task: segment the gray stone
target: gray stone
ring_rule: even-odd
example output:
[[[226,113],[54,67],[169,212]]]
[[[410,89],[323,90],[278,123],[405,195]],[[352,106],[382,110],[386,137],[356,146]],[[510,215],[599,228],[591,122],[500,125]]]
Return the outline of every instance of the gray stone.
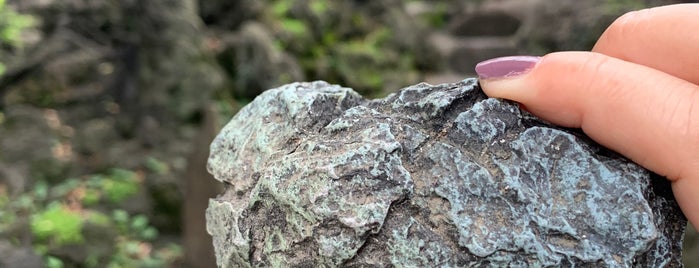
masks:
[[[218,265],[224,267],[437,267],[490,266],[681,267],[681,242],[686,221],[675,203],[666,180],[599,146],[578,131],[552,126],[519,109],[515,103],[486,97],[472,78],[457,83],[437,85],[417,84],[378,100],[366,100],[350,89],[321,82],[288,84],[265,92],[244,108],[227,124],[211,145],[208,171],[226,185],[225,193],[210,201],[206,216],[208,232],[213,236]]]
[[[27,268],[44,267],[44,265],[41,257],[36,254],[30,247],[17,246],[4,239],[0,239],[0,268]]]

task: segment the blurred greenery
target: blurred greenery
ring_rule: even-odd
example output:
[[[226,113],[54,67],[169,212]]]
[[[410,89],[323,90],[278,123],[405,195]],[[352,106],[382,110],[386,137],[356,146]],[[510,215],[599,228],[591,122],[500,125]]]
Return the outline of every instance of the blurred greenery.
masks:
[[[603,7],[606,13],[614,16],[618,16],[618,14],[627,12],[631,10],[639,10],[647,7],[649,5],[643,0],[606,0]]]
[[[320,0],[269,0],[270,8],[263,11],[263,20],[276,28],[276,48],[298,58],[304,73],[308,77],[348,86],[370,97],[377,97],[386,94],[385,88],[397,88],[418,82],[418,73],[425,70],[426,66],[420,66],[415,58],[419,53],[418,48],[403,44],[404,40],[395,36],[397,25],[389,22],[390,16],[376,16],[370,12],[362,12],[362,6],[348,1],[331,2]],[[414,29],[417,34],[424,30],[426,25],[415,25]],[[438,20],[439,14],[434,12],[432,20]]]
[[[178,244],[168,243],[156,245],[152,243],[158,238],[158,230],[149,223],[148,217],[142,214],[132,214],[119,208],[124,200],[135,195],[141,184],[137,174],[131,171],[120,169],[113,169],[106,173],[68,179],[55,185],[49,185],[43,181],[36,183],[32,191],[23,194],[11,201],[6,193],[0,193],[0,232],[12,240],[19,241],[20,237],[11,237],[23,221],[22,217],[30,216],[30,229],[35,239],[32,247],[43,256],[48,267],[63,267],[64,262],[60,255],[67,246],[80,248],[86,253],[83,260],[85,267],[157,267],[170,266],[182,258],[182,249]],[[86,241],[84,233],[99,234],[103,240],[98,243],[96,240]],[[102,212],[111,209],[111,214]]]
[[[33,17],[26,15],[22,15],[7,7],[5,0],[0,0],[0,40],[3,42],[12,46],[18,47],[21,46],[21,41],[19,37],[25,29],[34,25],[35,21]]]
[[[20,14],[10,8],[6,4],[6,0],[0,0],[0,46],[5,46],[15,48],[13,49],[21,48],[22,44],[20,36],[26,29],[35,25],[35,20],[32,16]],[[0,59],[0,75],[4,74],[6,67]]]
[[[83,221],[79,214],[56,202],[51,202],[46,208],[38,210],[39,211],[31,220],[31,226],[32,232],[38,240],[48,244],[54,244],[58,246],[66,244],[78,244],[85,241],[81,233],[83,225]]]

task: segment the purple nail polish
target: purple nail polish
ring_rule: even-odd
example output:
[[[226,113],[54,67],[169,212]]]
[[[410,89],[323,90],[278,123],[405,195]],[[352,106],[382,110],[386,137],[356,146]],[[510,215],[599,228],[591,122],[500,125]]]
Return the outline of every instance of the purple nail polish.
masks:
[[[495,58],[478,63],[475,68],[476,73],[478,74],[479,78],[484,79],[511,78],[526,73],[534,67],[541,57],[531,56],[509,56],[505,57]]]

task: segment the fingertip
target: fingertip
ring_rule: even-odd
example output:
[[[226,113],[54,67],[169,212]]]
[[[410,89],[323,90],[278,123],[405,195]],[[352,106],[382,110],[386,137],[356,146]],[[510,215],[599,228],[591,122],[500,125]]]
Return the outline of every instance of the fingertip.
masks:
[[[479,79],[481,87],[485,94],[492,98],[501,98],[515,101],[522,102],[526,99],[527,86],[523,84],[522,78],[501,79],[497,80],[489,79],[483,79]]]
[[[529,87],[526,83],[528,74],[536,67],[541,58],[537,56],[509,56],[491,59],[481,62],[476,65],[475,70],[478,75],[481,87],[487,96],[495,98],[502,98],[512,100],[519,102],[524,102],[530,99],[531,92]]]
[[[529,57],[536,60],[523,71],[501,72],[502,73],[517,74],[501,77],[483,76],[479,74],[482,89],[489,97],[506,99],[518,102],[531,112],[544,119],[553,123],[568,127],[580,127],[580,120],[579,105],[568,96],[569,92],[557,90],[557,80],[562,79],[567,79],[571,73],[570,66],[575,66],[567,62],[571,52],[549,54],[542,57]]]

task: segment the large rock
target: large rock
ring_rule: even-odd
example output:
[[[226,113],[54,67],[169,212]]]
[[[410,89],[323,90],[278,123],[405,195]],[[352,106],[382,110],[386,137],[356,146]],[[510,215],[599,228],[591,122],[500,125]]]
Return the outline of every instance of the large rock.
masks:
[[[265,92],[238,113],[212,143],[208,170],[228,187],[223,195],[210,201],[206,216],[208,232],[213,236],[218,265],[224,267],[308,267],[341,266],[353,267],[552,266],[614,267],[643,266],[648,267],[681,266],[681,241],[686,223],[664,179],[599,146],[577,131],[554,127],[520,110],[515,103],[485,97],[474,78],[456,83],[438,85],[418,84],[382,99],[366,100],[350,89],[321,82],[291,84]]]

